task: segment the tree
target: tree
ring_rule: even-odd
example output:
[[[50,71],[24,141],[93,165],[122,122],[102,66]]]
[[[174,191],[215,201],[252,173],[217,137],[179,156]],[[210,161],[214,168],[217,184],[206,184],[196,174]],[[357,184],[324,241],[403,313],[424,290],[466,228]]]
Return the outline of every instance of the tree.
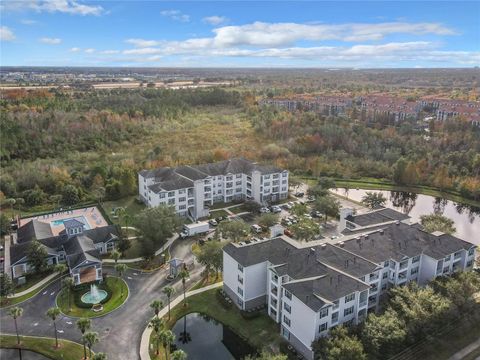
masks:
[[[17,319],[22,316],[23,312],[23,309],[17,306],[14,307],[9,309],[8,313],[14,320],[16,333],[17,339],[17,343],[19,346],[20,342],[20,341],[18,329]]]
[[[115,270],[120,278],[122,279],[124,275],[128,268],[126,264],[119,264],[115,265]],[[121,296],[123,296],[123,286],[121,286]]]
[[[15,286],[14,285],[9,275],[5,273],[1,273],[0,276],[0,296],[4,297],[8,297],[10,295],[14,293]]]
[[[398,352],[403,348],[406,337],[405,324],[397,315],[394,311],[387,310],[383,315],[370,314],[364,324],[361,334],[362,340],[368,353],[374,355],[378,358],[389,358]]]
[[[255,201],[251,200],[247,200],[249,201],[245,201],[242,205],[246,212],[247,211],[253,213],[258,213],[261,207],[261,205]]]
[[[57,307],[52,307],[47,310],[46,315],[48,317],[52,320],[54,326],[54,330],[56,343],[56,348],[60,347],[59,346],[58,342],[58,338],[56,324],[56,320],[57,318],[60,314],[61,313],[59,308]]]
[[[324,189],[328,190],[329,189],[335,189],[336,187],[335,181],[333,179],[326,177],[320,177],[320,179],[318,181],[318,186],[319,186]]]
[[[308,188],[307,192],[308,196],[311,196],[315,198],[319,198],[328,195],[328,188],[325,188],[317,184],[317,185]]]
[[[456,232],[456,229],[454,225],[454,221],[440,214],[432,214],[428,215],[423,215],[420,217],[421,223],[424,228],[426,232],[432,233],[436,231],[440,231],[447,234],[452,234]]]
[[[70,277],[65,277],[62,281],[62,286],[67,292],[69,307],[70,312],[71,310],[71,303],[72,291],[74,284],[74,280]]]
[[[94,354],[92,360],[107,360],[107,355],[104,353],[99,352],[99,353]]]
[[[185,360],[187,359],[187,355],[183,350],[179,349],[180,350],[175,350],[171,355],[171,359],[174,360]]]
[[[336,199],[329,195],[320,198],[315,201],[314,206],[315,209],[325,215],[325,223],[327,223],[328,216],[333,217],[337,217],[339,214],[340,208],[340,204]]]
[[[362,198],[362,203],[370,209],[375,209],[379,207],[384,207],[387,200],[384,195],[380,192],[370,192],[368,191]]]
[[[89,350],[89,357],[91,360],[92,356],[92,346],[99,342],[99,337],[97,332],[89,331],[90,332],[86,332],[83,336],[83,340],[86,344]]]
[[[248,236],[250,229],[248,225],[242,221],[222,221],[218,226],[215,232],[217,236],[221,236],[223,239],[227,239],[234,242],[238,242],[242,240]]]
[[[265,213],[261,215],[258,220],[258,224],[264,227],[266,227],[268,228],[278,223],[278,215],[273,213]]]
[[[84,337],[85,334],[87,330],[89,330],[91,326],[91,322],[90,319],[86,318],[80,318],[77,322],[76,324],[82,335],[82,338],[84,350],[84,359],[87,359],[86,348],[86,343]]]
[[[405,184],[405,173],[407,165],[407,161],[402,157],[398,159],[394,165],[393,170],[393,181],[398,184]]]
[[[62,193],[62,200],[63,204],[68,205],[73,205],[79,202],[80,201],[80,197],[79,190],[74,186],[70,184],[63,186]]]
[[[187,305],[186,300],[186,279],[189,278],[189,273],[187,269],[185,268],[180,271],[179,275],[182,281],[183,295],[184,301],[184,307],[188,306]]]
[[[115,263],[116,264],[117,264],[119,259],[120,259],[121,255],[121,253],[115,249],[111,252],[111,258],[114,259]]]
[[[54,266],[54,271],[59,273],[60,275],[67,271],[68,268],[66,264],[62,263],[59,263]]]
[[[175,289],[173,287],[169,286],[165,286],[162,291],[166,295],[168,303],[168,318],[170,321],[170,310],[171,296],[175,293]]]
[[[62,200],[63,196],[58,194],[54,195],[52,195],[49,197],[49,201],[55,204],[55,208],[59,208],[59,205]]]
[[[16,204],[16,200],[13,198],[9,198],[5,200],[5,204],[6,204],[10,205],[11,209],[12,215],[14,215],[14,205]]]
[[[150,305],[150,306],[154,311],[156,317],[158,317],[158,315],[160,311],[163,306],[163,302],[159,300],[154,300]]]
[[[302,184],[302,183],[301,179],[296,176],[292,175],[289,175],[288,180],[289,187],[293,188],[293,191],[297,191],[298,189]]]
[[[218,279],[218,271],[222,268],[223,264],[223,255],[222,246],[221,242],[215,241],[207,241],[204,245],[199,247],[195,254],[199,263],[205,266],[205,271],[208,280],[209,271],[215,270]]]
[[[293,208],[289,211],[293,214],[297,216],[301,216],[307,213],[308,209],[306,205],[307,204],[303,204],[297,203],[292,207]]]
[[[288,360],[288,356],[283,354],[272,354],[266,351],[262,351],[259,356],[248,356],[243,360]]]
[[[10,221],[8,217],[6,216],[4,212],[0,213],[0,236],[3,236],[9,233],[10,229]]]
[[[42,273],[47,269],[47,259],[48,255],[47,251],[43,245],[38,240],[34,239],[31,242],[27,251],[27,257],[29,265],[34,268],[35,272]]]
[[[475,271],[463,271],[455,273],[452,277],[437,277],[436,279],[432,284],[434,290],[449,299],[453,304],[458,314],[470,313],[477,305],[475,298],[476,293],[480,290],[480,276]]]
[[[160,338],[159,336],[161,332],[164,325],[163,321],[159,318],[158,317],[154,317],[154,318],[150,320],[148,327],[152,329],[154,333],[156,346],[156,355],[160,354],[159,353],[159,348]]]
[[[167,360],[170,358],[170,348],[171,344],[175,341],[175,336],[171,330],[163,330],[157,335],[159,335],[159,339],[162,343],[165,352],[165,356]]]
[[[313,240],[316,236],[320,234],[320,229],[318,225],[315,221],[306,218],[302,218],[297,223],[292,225],[290,228],[293,232],[296,238],[300,240],[307,241]]]
[[[366,360],[367,358],[362,344],[355,335],[349,335],[347,330],[344,326],[340,325],[333,328],[330,332],[330,337],[321,337],[317,340],[313,342],[312,347],[314,351],[316,359],[329,360]]]

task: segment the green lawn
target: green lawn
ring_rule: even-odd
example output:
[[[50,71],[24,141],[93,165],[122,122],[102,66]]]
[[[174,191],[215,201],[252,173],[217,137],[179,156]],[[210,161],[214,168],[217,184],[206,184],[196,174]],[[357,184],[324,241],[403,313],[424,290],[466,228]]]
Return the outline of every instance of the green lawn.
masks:
[[[83,346],[77,343],[65,340],[59,340],[59,349],[55,348],[55,338],[40,338],[25,336],[21,336],[20,339],[21,342],[20,347],[23,349],[34,351],[54,360],[79,360],[83,358]],[[0,348],[18,348],[16,336],[8,335],[0,335]]]
[[[15,291],[17,293],[21,292],[28,289],[36,284],[52,273],[50,270],[49,272],[39,273],[34,272],[26,275],[26,280],[25,284],[20,285],[16,286]]]
[[[243,203],[242,205],[230,208],[229,210],[236,214],[244,212],[249,212],[248,206],[245,206]]]
[[[58,275],[50,281],[39,288],[19,297],[11,298],[0,297],[0,308],[7,306],[14,305],[22,302],[29,299],[37,294],[52,283],[58,279]]]
[[[112,291],[112,296],[103,306],[103,310],[99,312],[95,312],[90,309],[81,308],[76,306],[73,299],[73,293],[71,301],[72,309],[69,309],[69,303],[67,289],[62,290],[57,297],[57,304],[63,313],[69,316],[76,317],[96,317],[113,311],[124,303],[128,296],[128,288],[124,280],[116,277],[108,277],[106,281],[109,287]]]
[[[168,249],[163,252],[157,256],[156,256],[151,260],[147,261],[143,260],[138,262],[130,263],[128,263],[127,266],[133,269],[137,269],[141,271],[151,271],[157,269],[170,259],[170,255]]]
[[[227,216],[230,214],[225,210],[221,209],[219,210],[215,210],[210,212],[210,214],[209,219],[213,219],[222,216]]]
[[[143,203],[139,203],[136,199],[136,196],[130,196],[121,199],[103,202],[102,206],[105,212],[113,223],[122,225],[123,227],[125,224],[122,218],[115,218],[115,214],[112,214],[112,209],[120,207],[125,207],[126,211],[132,218],[145,208],[145,206]],[[131,224],[128,225],[131,226]]]
[[[165,317],[166,321],[166,326],[171,329],[180,318],[190,313],[200,313],[205,314],[213,318],[232,329],[235,333],[247,339],[250,344],[256,348],[261,349],[265,347],[270,346],[277,349],[282,339],[279,332],[278,325],[269,317],[265,314],[251,319],[246,319],[241,316],[240,312],[234,305],[229,309],[225,309],[218,300],[216,293],[217,289],[213,289],[197,295],[187,298],[188,307],[184,307],[182,303],[173,308],[171,312],[171,319],[167,321],[168,315]],[[152,350],[151,355],[152,359],[165,359],[163,354],[157,357]]]

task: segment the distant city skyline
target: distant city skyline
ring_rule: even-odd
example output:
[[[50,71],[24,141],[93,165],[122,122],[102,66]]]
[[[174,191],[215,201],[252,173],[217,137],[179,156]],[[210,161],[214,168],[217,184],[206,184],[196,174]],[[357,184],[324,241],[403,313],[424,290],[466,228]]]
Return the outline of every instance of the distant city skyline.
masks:
[[[480,65],[480,2],[429,1],[423,2],[332,2],[288,1],[201,2],[119,1],[30,0],[1,2],[2,22],[0,28],[1,66],[91,66],[180,67],[341,67],[368,68],[429,67],[471,67]]]

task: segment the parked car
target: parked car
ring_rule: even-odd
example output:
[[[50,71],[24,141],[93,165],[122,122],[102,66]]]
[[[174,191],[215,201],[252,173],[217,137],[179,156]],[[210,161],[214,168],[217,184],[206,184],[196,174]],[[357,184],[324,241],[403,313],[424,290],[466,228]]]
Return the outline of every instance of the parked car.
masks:
[[[284,234],[290,237],[293,237],[293,233],[288,229],[285,229],[284,232]]]
[[[209,219],[209,224],[214,227],[218,225],[218,223],[215,219],[211,219],[210,221]]]
[[[313,211],[309,214],[314,218],[319,218],[323,215],[318,211]]]
[[[312,218],[313,217],[309,214],[304,214],[303,217],[311,220]]]
[[[272,206],[271,211],[274,213],[279,213],[281,212],[281,208],[278,206]]]
[[[283,205],[284,209],[289,210],[290,210],[293,206],[288,203]]]
[[[257,224],[253,224],[251,227],[252,231],[256,233],[261,233],[262,231],[262,227]]]
[[[288,218],[284,218],[285,219],[282,219],[281,223],[283,224],[281,225],[287,226],[291,226],[293,224]]]
[[[226,219],[228,218],[225,216],[221,216],[216,218],[215,217],[215,222],[216,220],[217,224]]]
[[[310,203],[315,201],[315,197],[311,196],[310,195],[307,199],[307,203]]]
[[[298,192],[293,195],[298,198],[302,198],[305,194],[302,192]]]
[[[270,209],[266,208],[268,207],[263,207],[261,208],[260,209],[260,213],[270,213]]]

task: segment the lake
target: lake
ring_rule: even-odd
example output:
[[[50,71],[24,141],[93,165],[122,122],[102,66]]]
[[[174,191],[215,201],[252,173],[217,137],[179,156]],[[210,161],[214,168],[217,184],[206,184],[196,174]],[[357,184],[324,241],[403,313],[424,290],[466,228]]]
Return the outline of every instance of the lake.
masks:
[[[188,360],[239,360],[249,355],[255,354],[254,349],[226,326],[207,316],[197,313],[193,313],[185,316],[177,321],[172,330],[176,338],[175,344],[177,348],[186,352],[188,356]]]
[[[362,197],[368,192],[382,192],[387,199],[386,206],[397,210],[409,215],[414,222],[420,221],[420,215],[427,215],[433,213],[441,214],[453,220],[455,224],[456,230],[455,236],[473,243],[480,245],[480,208],[453,202],[445,199],[419,194],[409,192],[354,189],[349,189],[348,194],[344,188],[339,188],[332,191],[342,196],[348,196],[348,198],[357,201],[361,201]]]

